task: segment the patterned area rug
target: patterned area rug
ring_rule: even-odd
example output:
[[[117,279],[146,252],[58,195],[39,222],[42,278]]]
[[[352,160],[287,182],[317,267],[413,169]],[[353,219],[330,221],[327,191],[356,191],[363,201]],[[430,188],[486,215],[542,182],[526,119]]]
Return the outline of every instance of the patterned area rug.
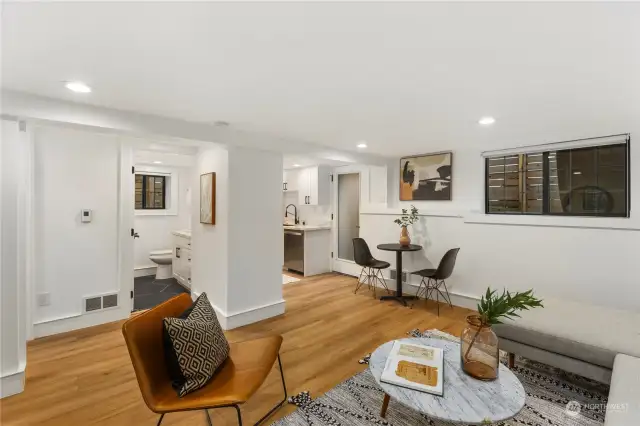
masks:
[[[603,424],[608,392],[608,386],[532,361],[517,357],[514,372],[522,383],[527,394],[525,405],[521,412],[514,418],[497,424],[503,426],[594,426]],[[424,426],[462,426],[462,424],[433,420],[391,399],[385,420],[379,416],[384,393],[367,369],[335,387],[319,398],[313,399],[308,392],[303,392],[290,398],[289,402],[299,407],[295,412],[274,423],[280,426],[369,425]],[[416,330],[408,333],[411,337],[429,337],[457,341],[456,337],[438,330],[428,330],[423,333]],[[368,365],[368,355],[358,362]]]

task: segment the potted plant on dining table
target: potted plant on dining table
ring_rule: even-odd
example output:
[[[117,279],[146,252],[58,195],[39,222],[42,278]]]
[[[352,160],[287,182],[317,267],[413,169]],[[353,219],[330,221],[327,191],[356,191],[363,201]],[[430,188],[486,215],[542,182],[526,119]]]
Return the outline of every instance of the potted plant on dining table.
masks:
[[[412,204],[409,212],[407,209],[402,209],[402,216],[394,220],[394,224],[395,223],[401,226],[401,235],[399,241],[400,245],[406,247],[410,245],[411,241],[407,228],[409,226],[413,224],[419,220],[418,213],[418,209]]]

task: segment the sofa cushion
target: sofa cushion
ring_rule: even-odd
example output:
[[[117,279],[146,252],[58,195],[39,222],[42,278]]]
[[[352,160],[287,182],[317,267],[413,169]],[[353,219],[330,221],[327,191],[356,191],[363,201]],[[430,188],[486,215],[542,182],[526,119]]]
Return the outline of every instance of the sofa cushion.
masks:
[[[174,383],[179,396],[181,397],[202,387],[210,380],[217,369],[227,358],[229,354],[229,346],[215,313],[204,292],[192,306],[192,310],[188,314],[187,319],[170,317],[163,319],[163,325],[171,341],[172,349],[179,364],[179,368],[183,379],[183,383]]]
[[[612,369],[615,355],[619,353],[640,357],[640,330],[637,326],[640,322],[640,313],[619,310],[564,300],[543,299],[544,307],[521,312],[521,318],[506,320],[501,324],[494,326],[494,330],[499,337],[543,349]]]
[[[618,354],[615,359],[605,419],[605,426],[636,426],[640,425],[640,358],[633,357],[622,354]]]

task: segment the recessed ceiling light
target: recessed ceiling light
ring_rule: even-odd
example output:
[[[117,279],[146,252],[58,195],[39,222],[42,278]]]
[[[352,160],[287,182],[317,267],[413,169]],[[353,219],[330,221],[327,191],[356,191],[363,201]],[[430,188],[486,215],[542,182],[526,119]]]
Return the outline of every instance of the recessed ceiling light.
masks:
[[[573,174],[576,175],[580,175],[583,173],[580,171],[574,171]]]
[[[357,147],[358,148],[367,148],[367,144],[363,142],[362,142],[358,144]]]
[[[65,83],[65,87],[74,92],[79,93],[90,93],[92,90],[89,86],[82,82],[76,81],[72,81],[74,82],[67,82]]]
[[[300,165],[298,164],[293,164],[293,167],[300,167]]]
[[[482,117],[478,122],[479,124],[487,126],[495,123],[495,118],[487,116],[488,117]]]
[[[153,161],[154,164],[162,164],[162,161]]]

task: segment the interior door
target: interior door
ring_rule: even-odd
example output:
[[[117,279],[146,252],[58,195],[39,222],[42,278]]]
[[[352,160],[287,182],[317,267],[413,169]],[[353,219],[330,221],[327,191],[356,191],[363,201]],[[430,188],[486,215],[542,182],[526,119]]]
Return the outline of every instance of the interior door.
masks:
[[[333,270],[339,272],[352,275],[358,274],[359,269],[354,261],[353,242],[353,238],[359,237],[360,225],[359,227],[360,213],[360,174],[357,172],[341,173],[339,172],[334,174],[334,213],[336,217],[334,219],[334,243]]]

